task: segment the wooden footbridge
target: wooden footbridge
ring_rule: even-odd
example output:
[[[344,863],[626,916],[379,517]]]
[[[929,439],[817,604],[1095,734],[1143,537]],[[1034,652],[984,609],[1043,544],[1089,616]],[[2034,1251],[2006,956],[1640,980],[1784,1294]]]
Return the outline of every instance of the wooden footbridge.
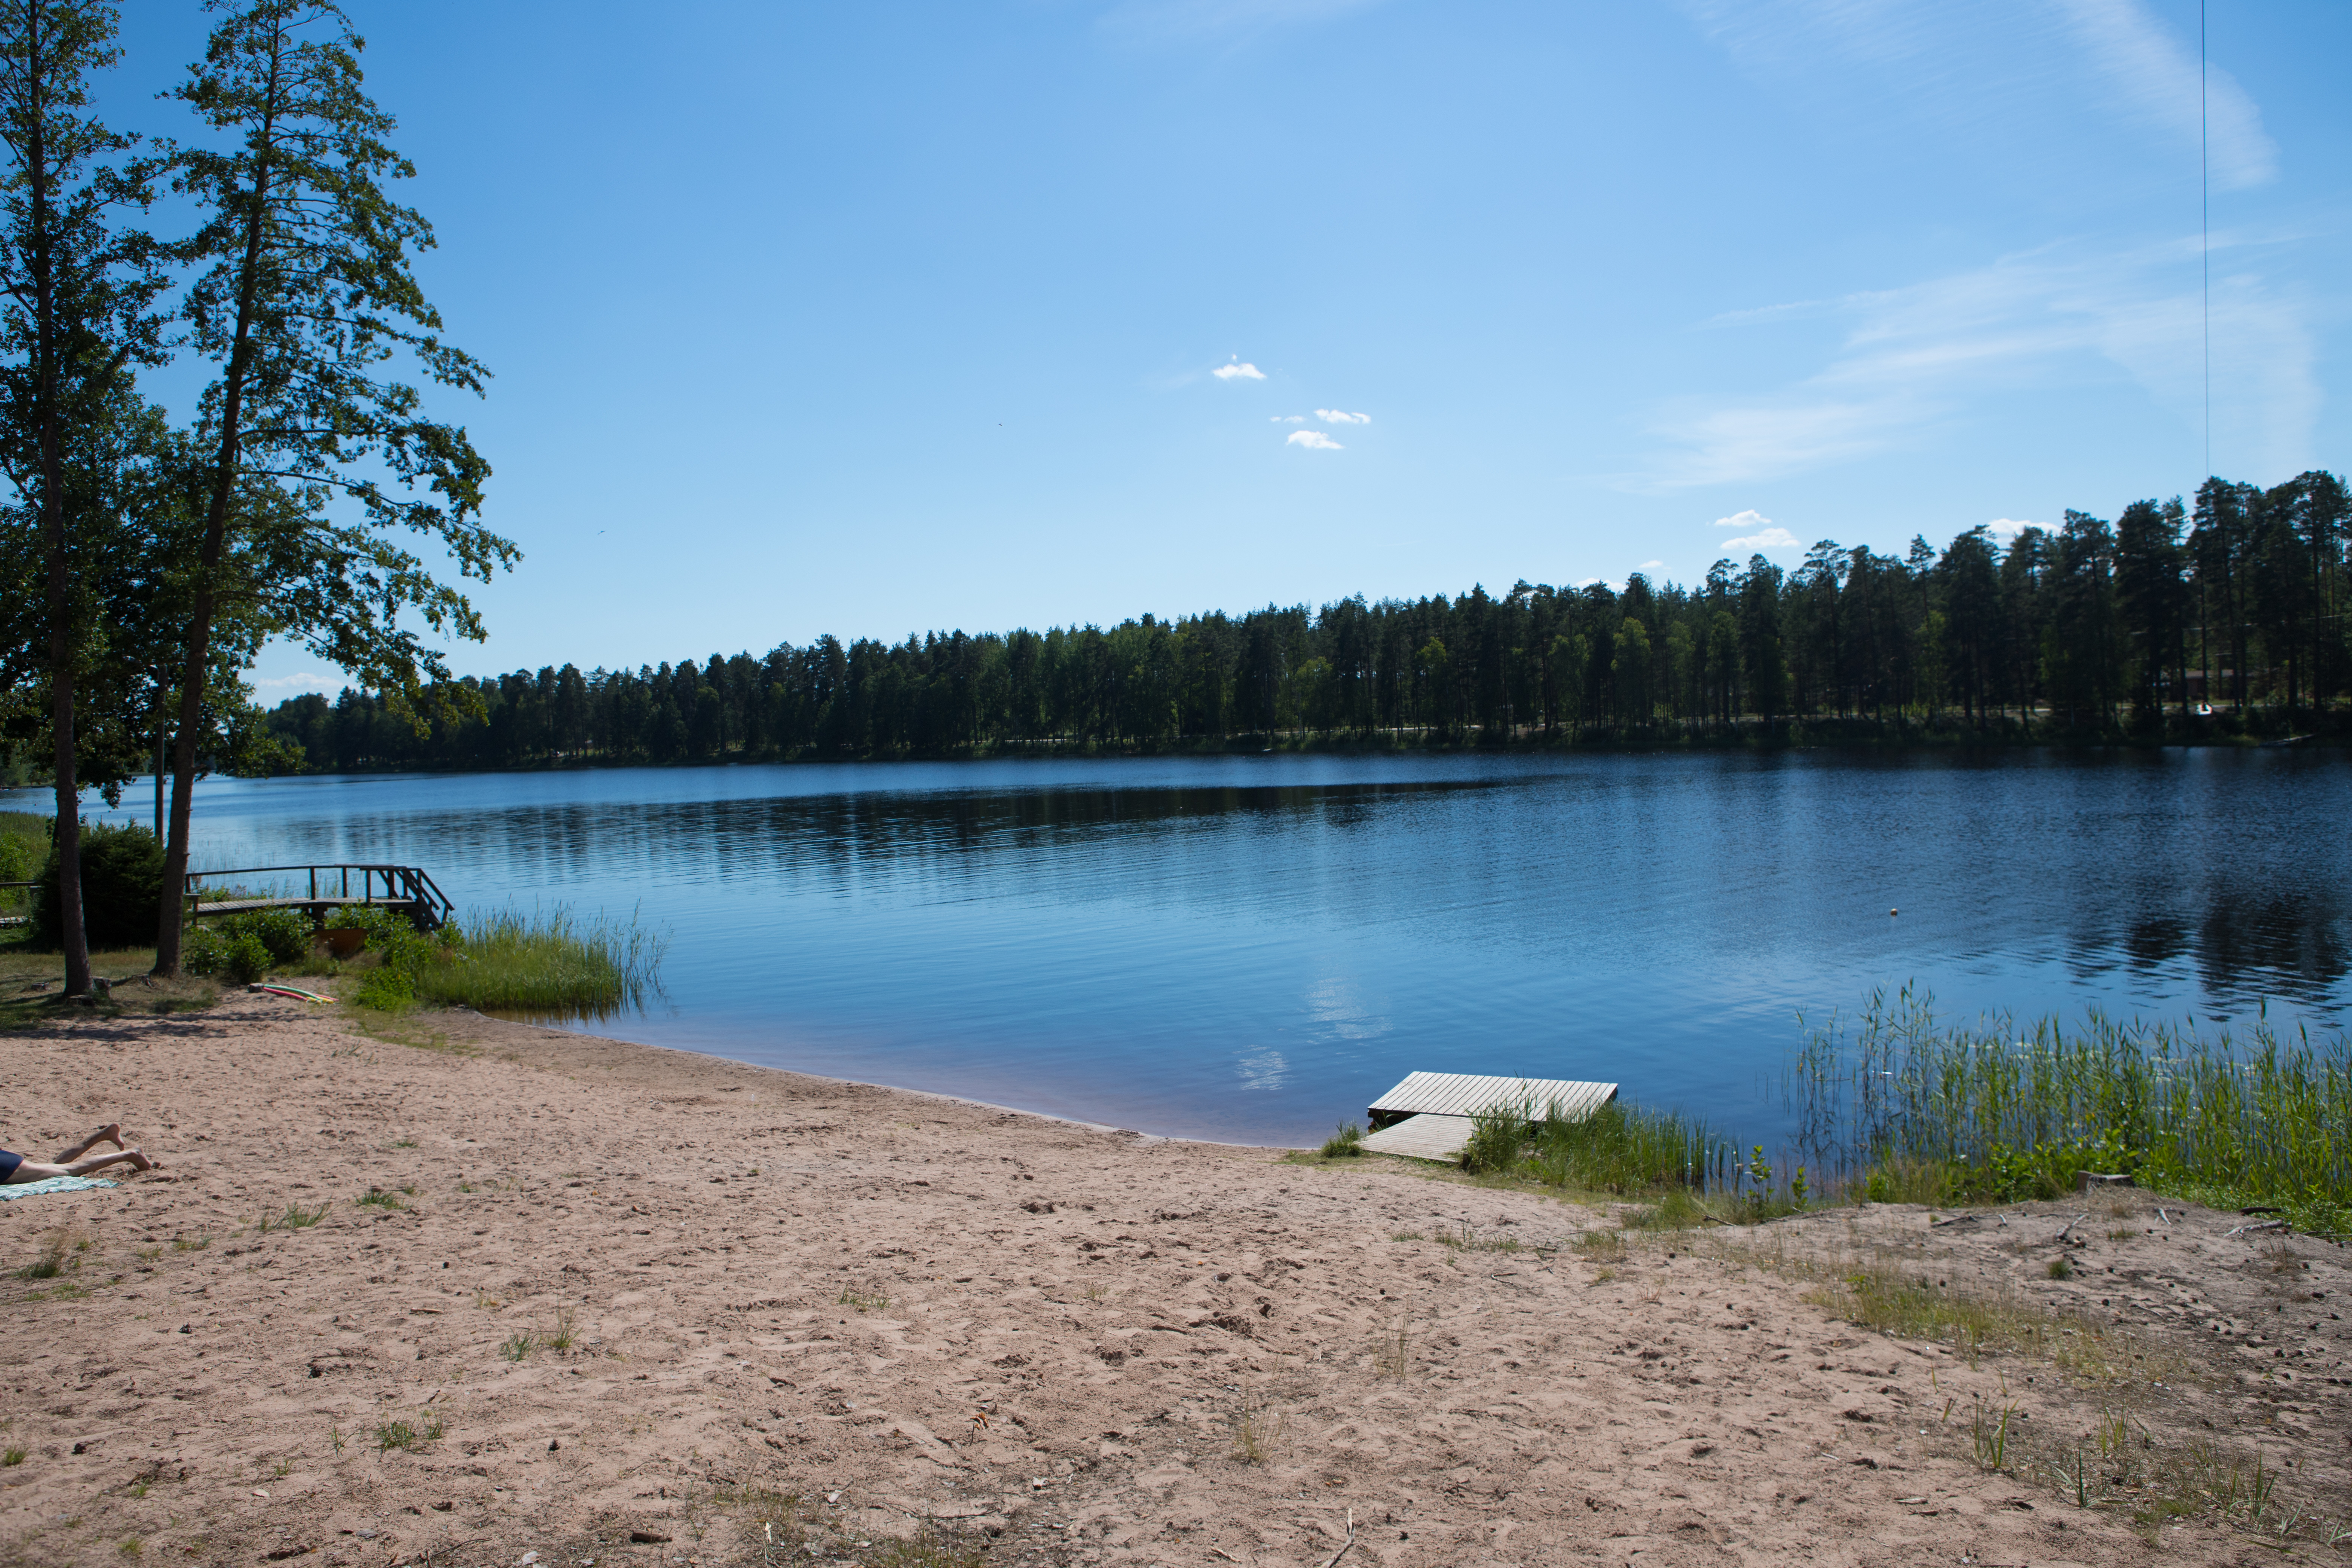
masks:
[[[323,925],[334,911],[353,907],[381,907],[404,912],[420,930],[432,930],[445,922],[455,908],[421,867],[376,864],[341,863],[237,868],[187,873],[185,893],[190,921],[268,910],[298,908]],[[267,877],[279,881],[289,877],[307,878],[308,893],[205,899],[199,883]],[[361,886],[355,893],[351,886],[356,873]]]

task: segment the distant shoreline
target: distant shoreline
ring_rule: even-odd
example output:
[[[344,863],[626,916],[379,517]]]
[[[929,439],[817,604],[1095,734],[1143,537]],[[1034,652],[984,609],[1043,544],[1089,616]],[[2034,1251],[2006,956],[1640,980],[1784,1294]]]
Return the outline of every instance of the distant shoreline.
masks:
[[[939,750],[897,749],[829,752],[816,747],[660,759],[636,753],[577,752],[509,763],[476,760],[436,765],[406,759],[379,765],[326,766],[292,773],[232,776],[299,776],[303,773],[530,773],[631,767],[675,769],[753,764],[1118,759],[1262,755],[1521,755],[1728,752],[1848,751],[1862,752],[2209,749],[2352,750],[2352,713],[2299,713],[2256,710],[2245,714],[2168,720],[2160,728],[2134,730],[2074,728],[2010,720],[1977,724],[1939,721],[1834,719],[1669,723],[1622,730],[1586,726],[1576,733],[1444,734],[1411,731],[1321,734],[1285,731],[1135,743],[1053,740]]]

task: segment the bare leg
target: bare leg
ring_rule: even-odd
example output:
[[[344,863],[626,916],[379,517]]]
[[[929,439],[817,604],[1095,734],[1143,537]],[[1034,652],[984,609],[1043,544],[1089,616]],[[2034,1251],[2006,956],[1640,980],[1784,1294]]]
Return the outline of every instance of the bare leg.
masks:
[[[23,1160],[7,1180],[6,1184],[19,1184],[64,1176],[82,1176],[117,1163],[127,1163],[142,1172],[152,1168],[154,1162],[140,1150],[133,1149],[88,1156],[68,1163],[48,1163]]]
[[[120,1123],[109,1124],[81,1142],[60,1152],[56,1157],[55,1163],[67,1163],[78,1159],[101,1142],[112,1143],[118,1150],[125,1147],[121,1135]]]

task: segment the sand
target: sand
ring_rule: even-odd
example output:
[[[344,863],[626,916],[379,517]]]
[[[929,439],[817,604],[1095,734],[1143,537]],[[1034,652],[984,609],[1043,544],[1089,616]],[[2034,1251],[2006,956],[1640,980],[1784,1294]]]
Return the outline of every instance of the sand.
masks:
[[[92,1022],[4,1037],[8,1146],[39,1154],[115,1118],[163,1163],[110,1189],[0,1205],[0,1267],[16,1271],[62,1243],[57,1279],[6,1277],[0,1404],[16,1463],[0,1469],[0,1558],[28,1563],[536,1564],[921,1560],[890,1545],[923,1534],[989,1562],[1350,1564],[2273,1561],[2255,1537],[2296,1506],[2298,1540],[2348,1509],[2342,1250],[2129,1194],[1964,1219],[1883,1205],[1764,1226],[1613,1236],[1624,1211],[1486,1186],[1400,1160],[1287,1163],[1280,1152],[1180,1142],[454,1014],[420,1019],[402,1044],[299,1003],[239,995],[200,1016]],[[1857,1328],[1818,1300],[1825,1281],[1872,1259],[2116,1334],[2124,1369],[2106,1384],[2032,1352],[1977,1356]],[[2086,1509],[2033,1456],[2093,1437],[2103,1411],[2126,1411],[2162,1454],[2195,1439],[2282,1478],[2264,1520],[2134,1521],[2148,1496],[2096,1475]],[[2011,1471],[1981,1468],[1969,1413],[2016,1407]]]

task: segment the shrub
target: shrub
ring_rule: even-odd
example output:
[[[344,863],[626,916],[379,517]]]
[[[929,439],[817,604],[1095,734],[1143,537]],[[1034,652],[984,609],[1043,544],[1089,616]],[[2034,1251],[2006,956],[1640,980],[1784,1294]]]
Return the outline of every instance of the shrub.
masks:
[[[403,1012],[413,1006],[416,999],[415,977],[404,969],[386,963],[369,972],[362,981],[353,996],[358,1005],[383,1012]]]
[[[94,950],[142,947],[153,943],[160,910],[164,858],[164,847],[147,828],[136,826],[114,826],[100,824],[86,826],[80,843],[83,923],[88,943]],[[63,945],[58,861],[53,847],[36,887],[30,934],[35,945],[51,949]]]
[[[231,979],[239,984],[250,984],[260,980],[269,969],[270,952],[257,934],[248,931],[229,934],[221,946],[220,969]]]
[[[184,951],[183,964],[191,973],[206,975],[225,974],[244,984],[257,980],[273,965],[299,962],[310,949],[314,936],[309,918],[300,910],[285,909],[248,912],[199,924],[190,931]]]

